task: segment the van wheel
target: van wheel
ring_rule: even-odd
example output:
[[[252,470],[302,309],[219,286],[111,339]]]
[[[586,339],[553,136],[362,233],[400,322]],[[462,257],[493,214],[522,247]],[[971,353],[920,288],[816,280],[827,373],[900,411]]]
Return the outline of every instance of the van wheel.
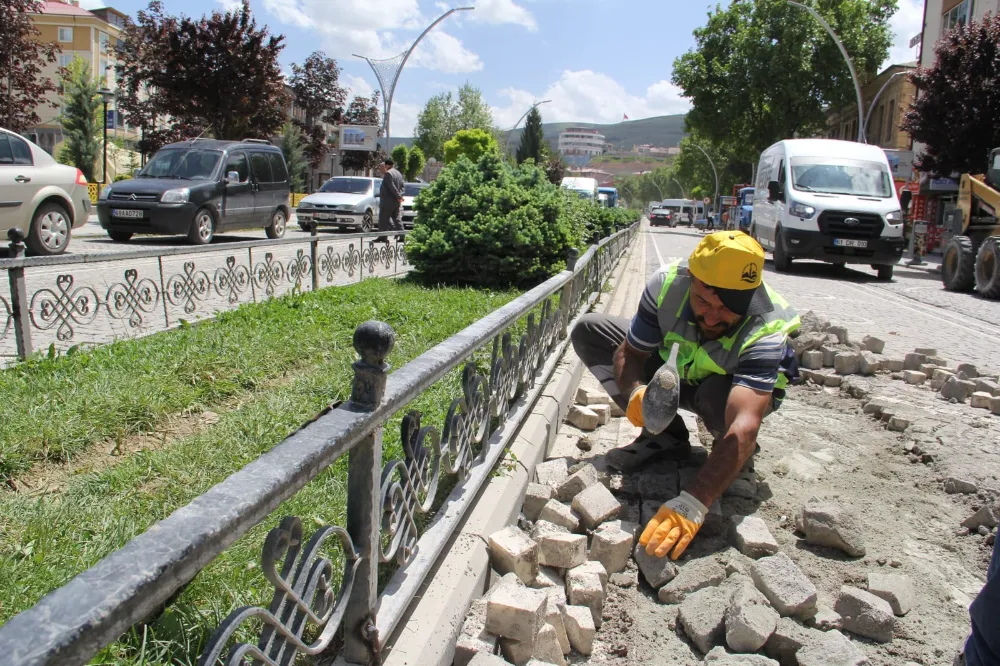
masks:
[[[971,291],[975,283],[975,274],[976,252],[972,239],[967,236],[954,236],[945,248],[942,269],[942,281],[946,290],[958,292],[966,292]]]
[[[879,281],[888,282],[892,280],[894,269],[894,265],[881,265],[875,266],[877,273],[877,277]]]
[[[117,231],[109,230],[108,235],[112,241],[122,243],[128,242],[134,234],[130,232]]]
[[[371,210],[367,210],[364,215],[362,221],[361,227],[363,232],[368,232],[373,231],[374,227],[374,221],[373,214]]]
[[[773,255],[775,270],[779,272],[787,272],[791,270],[792,260],[785,251],[782,241],[780,227],[775,233]]]
[[[191,244],[198,245],[205,245],[211,243],[214,238],[215,228],[216,226],[214,217],[209,209],[205,208],[201,208],[196,213],[190,230],[188,234],[188,239]]]
[[[992,299],[1000,299],[1000,236],[993,236],[986,239],[979,248],[975,268],[975,274],[976,288],[981,296]]]
[[[280,208],[273,213],[271,223],[265,230],[267,237],[271,239],[279,239],[284,236],[287,224],[286,215]]]
[[[55,255],[62,254],[67,248],[70,241],[72,225],[69,215],[63,207],[55,203],[43,203],[36,211],[25,241],[32,254],[39,255]]]

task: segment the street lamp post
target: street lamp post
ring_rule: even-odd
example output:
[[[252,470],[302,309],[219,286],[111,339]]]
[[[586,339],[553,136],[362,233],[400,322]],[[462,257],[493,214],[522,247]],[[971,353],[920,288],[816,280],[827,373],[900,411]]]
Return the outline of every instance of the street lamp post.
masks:
[[[543,100],[532,104],[529,108],[518,120],[512,128],[508,130],[504,153],[506,156],[509,152],[509,146],[513,131],[515,131],[519,125],[533,109],[542,104],[551,102],[551,100]]]
[[[908,74],[908,71],[901,71],[895,73],[890,76],[879,90],[872,100],[869,108],[864,120],[864,133],[867,137],[867,130],[872,114],[882,93],[887,89],[892,80],[899,76]],[[877,140],[876,143],[880,143]]]
[[[692,145],[702,152],[711,165],[715,181],[715,196],[713,200],[713,208],[715,213],[720,215],[719,220],[721,224],[721,216],[718,203],[719,197],[719,183],[717,171],[713,161],[706,151],[698,144],[692,142]]]
[[[655,181],[651,179],[650,181],[658,191],[660,195],[661,201],[665,199],[665,197],[664,197],[661,189]]]
[[[865,122],[863,118],[862,99],[861,87],[852,61],[849,56],[843,44],[832,28],[827,22],[816,10],[811,7],[792,0],[785,0],[790,4],[806,11],[814,17],[822,26],[834,41],[847,64],[855,90],[858,113],[858,135],[857,142],[861,143],[865,143],[864,136],[864,128]]]
[[[102,98],[103,106],[103,147],[102,151],[103,155],[102,184],[107,184],[107,151],[108,129],[107,114],[109,102],[113,99],[114,93],[110,90],[106,88],[102,88],[98,92]]]
[[[450,9],[435,20],[421,33],[407,50],[391,59],[374,60],[357,54],[353,56],[364,59],[374,71],[382,93],[384,113],[384,125],[386,141],[386,155],[391,154],[390,123],[391,106],[395,89],[401,72],[410,56],[422,39],[436,26],[456,11],[469,11],[475,8],[470,6]]]
[[[671,179],[673,183],[677,184],[680,189],[682,196],[682,198],[687,199],[687,195],[684,188],[680,182],[676,179],[673,178]]]

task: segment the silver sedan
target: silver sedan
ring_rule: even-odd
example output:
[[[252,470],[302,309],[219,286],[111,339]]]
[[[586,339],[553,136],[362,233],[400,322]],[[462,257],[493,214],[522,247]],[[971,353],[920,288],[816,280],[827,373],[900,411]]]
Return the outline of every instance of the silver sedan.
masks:
[[[0,128],[0,231],[5,232],[13,228],[21,228],[26,234],[25,242],[32,253],[40,255],[54,255],[63,253],[68,247],[73,229],[85,225],[91,210],[87,181],[79,169],[59,164],[44,150],[15,133]]]

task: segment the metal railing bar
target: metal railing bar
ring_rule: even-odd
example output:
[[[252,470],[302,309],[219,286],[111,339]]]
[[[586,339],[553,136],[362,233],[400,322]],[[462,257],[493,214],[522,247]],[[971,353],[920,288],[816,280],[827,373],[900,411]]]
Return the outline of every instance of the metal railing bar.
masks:
[[[204,246],[193,246],[187,245],[115,252],[105,252],[89,254],[66,254],[55,256],[43,256],[12,258],[0,258],[0,269],[23,267],[59,266],[78,264],[87,264],[154,257],[214,253],[251,248],[263,248],[320,243],[339,243],[370,239],[385,235],[378,232],[365,233],[309,236],[271,240],[259,240],[216,243]],[[411,231],[393,232],[393,235],[409,235]]]
[[[430,571],[436,564],[443,550],[449,546],[451,537],[490,476],[495,466],[521,428],[524,419],[531,411],[559,363],[569,342],[568,336],[554,347],[530,390],[515,403],[501,426],[484,444],[489,450],[484,460],[472,468],[469,478],[455,487],[420,538],[419,546],[412,560],[396,571],[383,591],[377,609],[376,625],[379,637],[384,640],[393,634]],[[598,294],[592,294],[570,323],[570,329],[598,298]]]

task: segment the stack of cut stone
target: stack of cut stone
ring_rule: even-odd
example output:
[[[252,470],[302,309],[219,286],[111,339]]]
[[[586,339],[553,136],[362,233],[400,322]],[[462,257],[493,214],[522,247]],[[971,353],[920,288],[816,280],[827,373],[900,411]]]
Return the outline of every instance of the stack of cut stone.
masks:
[[[688,560],[679,566],[668,559],[649,556],[640,545],[634,552],[642,574],[664,604],[678,604],[678,624],[697,649],[706,655],[706,662],[724,666],[751,664],[758,666],[857,666],[867,662],[866,656],[840,630],[882,642],[892,641],[896,615],[905,614],[913,604],[913,589],[907,577],[897,574],[869,574],[868,591],[846,586],[842,587],[833,608],[820,606],[815,585],[781,549],[762,518],[754,516],[733,516],[730,520],[729,539],[737,551],[727,555]],[[843,549],[854,557],[865,554],[856,517],[833,500],[812,499],[795,522],[808,542]]]
[[[903,360],[883,356],[885,341],[872,336],[865,336],[860,343],[852,342],[845,327],[831,325],[828,320],[809,311],[801,317],[802,322],[798,336],[790,340],[800,366],[800,372],[804,379],[823,386],[839,387],[845,376],[857,374],[871,376],[879,372],[899,372],[903,370]]]
[[[624,414],[617,405],[612,402],[605,391],[590,388],[580,387],[576,395],[576,404],[571,405],[566,418],[567,422],[583,431],[593,431],[599,426],[607,424],[612,416],[620,416]]]
[[[511,525],[489,536],[488,543],[492,568],[503,576],[484,598],[473,603],[456,646],[455,665],[464,666],[477,654],[495,655],[497,648],[507,662],[522,665],[534,660],[540,663],[562,665],[572,650],[582,655],[590,655],[596,631],[601,627],[610,575],[620,572],[628,565],[638,525],[616,519],[622,506],[601,481],[595,468],[589,463],[578,465],[571,473],[564,458],[541,463],[536,469],[537,483],[529,483],[523,507],[523,525],[531,524],[530,533]]]
[[[917,349],[911,354],[907,354],[902,375],[896,378],[901,379],[912,385],[922,385],[926,383],[931,390],[939,392],[942,399],[957,403],[969,403],[972,408],[991,410],[995,414],[1000,414],[1000,380],[995,376],[982,376],[975,365],[968,363],[960,363],[951,368],[947,361],[939,356],[935,349]]]

